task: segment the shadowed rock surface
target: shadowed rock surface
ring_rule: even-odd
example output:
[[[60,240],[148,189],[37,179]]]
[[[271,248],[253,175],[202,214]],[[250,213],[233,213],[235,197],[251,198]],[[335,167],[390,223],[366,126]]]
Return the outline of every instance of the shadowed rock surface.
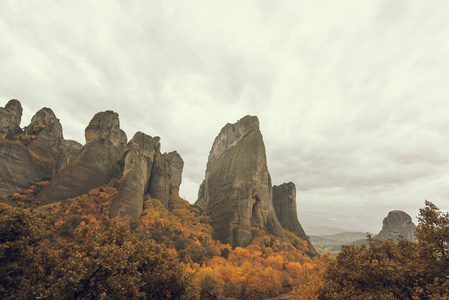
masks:
[[[150,177],[152,173],[154,159],[160,148],[159,137],[151,137],[141,132],[137,132],[127,145],[123,154],[125,163],[123,173],[118,190],[117,194],[113,200],[111,206],[110,217],[120,216],[122,217],[129,216],[133,219],[138,219],[142,213],[144,196],[148,188]]]
[[[182,174],[184,163],[180,155],[175,151],[173,152],[162,154],[158,153],[155,158],[153,167],[153,171],[149,188],[149,194],[154,198],[160,200],[163,205],[168,208],[169,197],[173,194],[178,194],[182,178]]]
[[[265,148],[259,126],[258,118],[253,116],[246,116],[236,123],[224,126],[215,140],[209,155],[206,172],[205,179],[199,191],[199,196],[196,204],[207,207],[216,238],[224,243],[228,243],[235,247],[244,247],[251,243],[254,229],[262,229],[287,241],[288,240],[277,218],[272,205],[272,185],[270,175],[268,171]]]
[[[0,139],[4,139],[9,134],[14,134],[20,132],[20,126],[22,114],[23,110],[20,102],[16,99],[12,99],[6,104],[4,108],[0,106]]]
[[[310,249],[314,252],[316,251],[313,246],[298,220],[297,210],[296,193],[296,188],[294,182],[288,182],[290,183],[285,183],[278,186],[273,186],[273,206],[275,210],[278,219],[283,228],[287,229],[295,234],[300,238],[306,241]]]
[[[120,128],[118,114],[111,111],[99,112],[95,115],[85,130],[86,144],[71,162],[59,172],[46,188],[42,192],[38,194],[37,199],[42,204],[46,204],[60,201],[80,195],[92,189],[105,184],[118,173],[117,168],[117,162],[121,156],[126,142],[126,136]]]
[[[34,159],[26,147],[26,146],[20,143],[3,139],[0,142],[0,195],[11,195],[15,193],[20,192],[27,188],[32,184],[40,180],[40,178],[37,171],[38,167]]]
[[[26,131],[28,135],[36,134],[36,139],[32,140],[27,147],[39,165],[39,172],[41,177],[53,178],[59,170],[63,168],[68,162],[66,151],[66,144],[63,135],[62,126],[52,110],[48,108],[41,108],[33,117]],[[44,125],[44,129],[39,129],[39,125]]]
[[[382,229],[378,235],[373,237],[379,239],[391,239],[398,240],[401,236],[406,239],[412,241],[416,241],[415,232],[416,234],[416,225],[412,222],[412,218],[408,214],[403,211],[398,210],[394,210],[389,212],[387,216],[383,221],[383,225]]]
[[[76,142],[68,142],[63,139],[62,126],[51,109],[47,108],[43,108],[35,114],[25,132],[20,128],[20,121],[22,113],[21,103],[17,100],[10,100],[4,109],[0,107],[0,122],[2,125],[2,133],[6,130],[9,132],[0,141],[0,179],[0,195],[9,195],[22,191],[37,181],[48,180],[56,175],[58,171],[66,165],[70,159],[69,152],[79,150],[82,146]],[[28,139],[26,142],[21,138],[26,136]]]

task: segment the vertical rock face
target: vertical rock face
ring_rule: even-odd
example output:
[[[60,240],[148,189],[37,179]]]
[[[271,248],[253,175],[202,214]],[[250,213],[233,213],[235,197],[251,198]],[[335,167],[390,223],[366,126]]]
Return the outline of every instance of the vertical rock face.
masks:
[[[124,147],[126,143],[126,136],[120,128],[118,114],[111,111],[99,112],[95,115],[85,130],[86,144],[78,154],[67,166],[63,168],[43,191],[38,194],[37,198],[42,204],[46,204],[61,201],[85,193],[91,189],[105,184],[117,173],[115,169],[116,164],[123,152]]]
[[[0,140],[0,179],[0,195],[8,195],[22,191],[35,182],[52,178],[60,169],[66,165],[69,159],[68,152],[68,143],[63,139],[62,127],[52,110],[48,108],[44,108],[38,111],[33,117],[25,133],[29,139],[26,142],[21,138],[24,137],[20,124],[22,113],[22,108],[19,100],[10,100],[5,107],[0,109],[1,136],[4,136]],[[77,142],[73,142],[70,147],[73,151],[80,146]],[[22,135],[14,135],[20,133]]]
[[[134,220],[139,218],[143,210],[143,204],[144,196],[148,194],[153,198],[157,199],[167,207],[170,195],[178,193],[181,180],[183,165],[183,161],[177,152],[160,154],[160,137],[153,138],[139,131],[127,145],[123,156],[125,163],[123,174],[121,178],[117,194],[112,203],[111,207],[110,216],[113,217],[118,216],[122,217],[129,216]]]
[[[184,163],[180,155],[176,151],[162,154],[158,153],[154,160],[153,171],[149,188],[149,193],[152,197],[161,201],[164,206],[168,207],[170,195],[179,193],[179,189],[181,182],[182,172]]]
[[[416,241],[415,233],[416,231],[416,225],[412,222],[412,218],[406,213],[402,211],[398,210],[394,210],[389,212],[387,216],[383,221],[383,225],[382,229],[378,235],[373,238],[380,239],[391,239],[398,240],[401,235],[406,239],[412,241]]]
[[[200,189],[197,205],[207,206],[216,238],[224,243],[228,243],[235,247],[239,246],[243,247],[248,245],[253,239],[252,229],[261,229],[269,232],[283,239],[288,240],[277,218],[272,205],[272,187],[270,175],[268,171],[265,148],[257,117],[247,116],[234,124],[227,124],[220,132],[215,140],[209,155],[205,179]]]
[[[276,215],[282,227],[292,232],[302,239],[306,241],[310,249],[314,252],[316,252],[308,237],[299,222],[297,215],[296,188],[294,182],[288,182],[290,183],[285,183],[278,186],[273,186],[273,206],[276,212]]]
[[[160,148],[159,137],[151,137],[141,132],[137,132],[125,148],[124,157],[125,165],[118,192],[112,203],[110,214],[111,217],[120,216],[120,217],[129,216],[134,219],[140,218],[143,208],[143,199],[146,191],[147,191],[155,157]]]
[[[32,155],[36,158],[39,165],[39,172],[41,176],[50,178],[56,175],[59,170],[67,164],[66,147],[65,141],[63,137],[62,126],[52,110],[48,108],[41,108],[33,117],[27,129],[27,134],[30,135],[36,134],[36,139],[30,142],[28,148]],[[39,125],[44,125],[44,128],[40,128]]]
[[[20,124],[23,110],[19,101],[15,99],[12,99],[6,104],[4,108],[0,107],[0,139],[5,139],[8,133],[13,134],[20,130]]]

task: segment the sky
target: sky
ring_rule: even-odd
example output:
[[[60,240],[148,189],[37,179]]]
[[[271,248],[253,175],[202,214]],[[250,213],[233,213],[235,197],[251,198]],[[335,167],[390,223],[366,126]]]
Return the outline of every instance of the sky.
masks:
[[[198,188],[204,177],[208,155],[214,139],[225,123],[233,123],[246,115],[258,115],[267,153],[268,165],[274,185],[291,181],[296,184],[300,221],[304,223],[329,224],[352,230],[378,232],[389,210],[401,209],[416,218],[426,199],[447,211],[449,204],[449,2],[395,0],[373,1],[46,1],[2,0],[0,18],[0,107],[13,98],[20,100],[24,109],[22,126],[26,126],[36,111],[43,107],[50,107],[61,121],[65,138],[84,142],[84,130],[95,113],[111,109],[119,114],[121,126],[130,140],[137,130],[152,136],[161,136],[162,152],[179,151],[185,163],[180,194],[192,203],[196,200]]]

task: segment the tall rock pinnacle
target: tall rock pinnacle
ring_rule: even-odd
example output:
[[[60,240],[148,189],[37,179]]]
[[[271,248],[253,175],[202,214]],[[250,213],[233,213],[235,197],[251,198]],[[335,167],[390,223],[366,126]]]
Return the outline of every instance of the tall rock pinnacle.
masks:
[[[276,212],[277,217],[282,227],[292,232],[302,239],[306,241],[310,249],[314,252],[315,250],[308,237],[302,227],[298,219],[297,211],[296,192],[296,185],[292,182],[288,182],[290,183],[285,183],[278,186],[273,186],[273,206]]]
[[[276,216],[272,203],[272,184],[268,169],[264,143],[262,135],[260,131],[258,118],[253,116],[246,116],[234,124],[228,124],[223,127],[214,142],[209,155],[205,178],[200,188],[196,204],[207,207],[216,238],[224,243],[228,243],[235,247],[244,247],[251,243],[253,236],[253,229],[262,229],[287,241],[288,240]]]

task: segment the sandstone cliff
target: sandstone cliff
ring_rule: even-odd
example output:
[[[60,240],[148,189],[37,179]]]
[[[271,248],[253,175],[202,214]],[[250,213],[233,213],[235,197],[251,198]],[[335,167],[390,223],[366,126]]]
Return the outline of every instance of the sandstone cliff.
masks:
[[[390,211],[383,221],[383,225],[382,229],[378,235],[373,238],[380,239],[391,239],[398,240],[400,236],[408,240],[412,241],[416,241],[415,233],[416,225],[412,222],[412,218],[406,213],[402,211],[398,210],[393,210],[395,211]]]
[[[118,114],[111,111],[97,113],[90,122],[85,131],[86,144],[71,162],[61,170],[44,190],[38,194],[37,199],[42,204],[46,204],[61,201],[85,193],[91,189],[106,184],[112,177],[118,173],[117,168],[117,162],[121,156],[127,140],[126,135],[120,128]]]
[[[110,214],[111,217],[120,216],[129,216],[134,219],[140,218],[143,208],[143,199],[148,187],[153,166],[154,158],[160,147],[159,137],[153,138],[141,132],[137,132],[127,145],[124,154],[124,168],[117,194],[112,203]]]
[[[67,164],[73,152],[79,150],[81,145],[75,142],[69,142],[64,140],[61,124],[51,109],[45,108],[38,111],[33,117],[30,123],[23,132],[20,127],[22,108],[20,102],[13,99],[8,102],[4,109],[0,107],[0,195],[8,195],[22,191],[35,182],[52,178],[63,167]]]
[[[139,218],[143,210],[144,195],[149,195],[153,198],[158,199],[166,207],[168,207],[170,196],[179,192],[179,188],[181,181],[183,166],[183,161],[179,154],[175,152],[160,154],[160,137],[152,137],[138,131],[126,147],[123,155],[124,165],[124,170],[120,180],[120,184],[117,195],[113,200],[110,213],[111,217],[119,216],[123,217],[128,216],[135,220]]]
[[[292,182],[288,182],[290,183],[285,183],[278,186],[273,186],[273,206],[275,210],[278,219],[282,227],[292,232],[302,239],[306,241],[310,249],[314,252],[316,251],[313,246],[298,220],[297,210],[296,193],[296,185]]]
[[[20,127],[21,119],[23,110],[20,102],[16,99],[12,99],[6,104],[4,108],[0,106],[0,139],[3,139],[7,137],[7,135],[12,135],[17,133],[21,130]]]
[[[235,247],[245,247],[253,240],[253,229],[261,229],[271,233],[287,241],[288,240],[277,218],[272,205],[272,185],[270,175],[268,171],[265,148],[257,117],[247,116],[236,123],[224,126],[214,142],[208,158],[205,179],[199,191],[199,198],[196,204],[207,207],[216,238],[224,243],[228,243]]]

